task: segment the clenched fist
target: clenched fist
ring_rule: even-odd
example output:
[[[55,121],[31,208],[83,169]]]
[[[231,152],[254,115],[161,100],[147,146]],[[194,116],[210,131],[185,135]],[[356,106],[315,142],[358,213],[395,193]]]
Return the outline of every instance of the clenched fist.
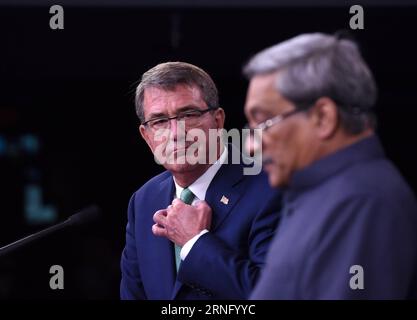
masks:
[[[159,210],[155,213],[153,219],[155,223],[152,227],[152,232],[157,236],[162,236],[167,238],[176,244],[181,247],[188,241],[205,229],[210,230],[212,215],[212,210],[205,201],[199,201],[195,206],[188,205],[178,199],[174,199],[171,205],[167,209]]]

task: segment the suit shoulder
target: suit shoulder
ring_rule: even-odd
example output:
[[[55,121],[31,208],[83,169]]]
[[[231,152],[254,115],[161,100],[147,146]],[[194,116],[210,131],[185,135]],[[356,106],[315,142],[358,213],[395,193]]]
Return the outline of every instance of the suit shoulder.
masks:
[[[133,194],[132,198],[146,194],[150,192],[154,192],[155,188],[159,186],[162,181],[164,181],[169,178],[173,176],[172,175],[169,171],[165,171],[155,176],[149,180],[138,189]]]
[[[413,220],[417,220],[417,202],[413,192],[405,180],[397,169],[388,159],[382,158],[355,165],[351,167],[340,175],[330,180],[326,188],[328,197],[341,200],[352,205],[355,203],[362,206],[365,202],[369,206],[375,208],[367,213],[369,214],[378,214],[381,220],[383,214],[391,218],[394,214],[398,220],[401,217],[406,217]]]
[[[249,184],[259,188],[259,187],[264,188],[271,189],[273,188],[269,185],[268,176],[264,171],[262,171],[255,175],[243,175],[243,177]]]
[[[342,181],[350,193],[356,194],[360,194],[388,199],[392,198],[413,199],[414,195],[405,179],[390,160],[383,158],[379,158],[369,162],[353,166],[344,173]]]

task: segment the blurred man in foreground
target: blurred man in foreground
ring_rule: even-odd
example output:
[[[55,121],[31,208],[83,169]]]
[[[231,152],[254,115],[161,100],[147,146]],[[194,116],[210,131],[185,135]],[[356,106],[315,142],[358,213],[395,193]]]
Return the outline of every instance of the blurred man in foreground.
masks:
[[[317,33],[301,35],[260,52],[247,65],[244,72],[250,79],[245,111],[251,128],[262,130],[263,161],[271,186],[284,188],[282,219],[269,251],[265,268],[251,298],[260,299],[399,299],[416,298],[417,245],[417,209],[415,196],[396,168],[385,156],[380,142],[374,131],[376,122],[373,110],[377,95],[377,89],[372,75],[354,42],[329,35]]]

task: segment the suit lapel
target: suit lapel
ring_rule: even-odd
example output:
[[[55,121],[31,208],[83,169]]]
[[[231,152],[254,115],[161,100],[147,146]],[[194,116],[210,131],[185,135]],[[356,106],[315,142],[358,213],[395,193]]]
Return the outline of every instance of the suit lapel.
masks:
[[[236,187],[243,177],[243,167],[239,164],[224,164],[214,178],[210,184],[206,194],[206,201],[212,209],[213,214],[211,231],[215,231],[222,223],[239,200],[242,195]]]
[[[150,273],[148,279],[152,279],[149,290],[153,292],[153,299],[170,299],[173,290],[176,277],[174,253],[173,243],[169,240],[163,237],[157,237],[150,231],[151,240],[145,243],[149,244],[147,249],[146,269]],[[160,209],[166,208],[170,204],[171,204],[174,191],[174,184],[171,175],[160,183],[159,192],[155,194],[152,200],[154,204],[152,210],[155,212]],[[150,220],[146,225],[150,230],[153,223],[153,214],[150,214]]]
[[[173,288],[174,288],[171,295],[170,299],[175,300],[176,297],[183,284],[183,283],[179,282],[181,281],[176,280]]]

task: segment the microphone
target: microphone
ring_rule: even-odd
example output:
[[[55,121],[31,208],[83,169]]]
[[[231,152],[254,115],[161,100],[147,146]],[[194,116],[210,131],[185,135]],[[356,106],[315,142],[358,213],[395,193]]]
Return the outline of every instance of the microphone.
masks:
[[[100,216],[101,212],[100,208],[96,205],[92,205],[85,208],[69,217],[68,219],[62,222],[30,235],[23,238],[0,248],[0,257],[5,255],[27,244],[37,240],[67,227],[72,227],[82,225],[96,219]]]

